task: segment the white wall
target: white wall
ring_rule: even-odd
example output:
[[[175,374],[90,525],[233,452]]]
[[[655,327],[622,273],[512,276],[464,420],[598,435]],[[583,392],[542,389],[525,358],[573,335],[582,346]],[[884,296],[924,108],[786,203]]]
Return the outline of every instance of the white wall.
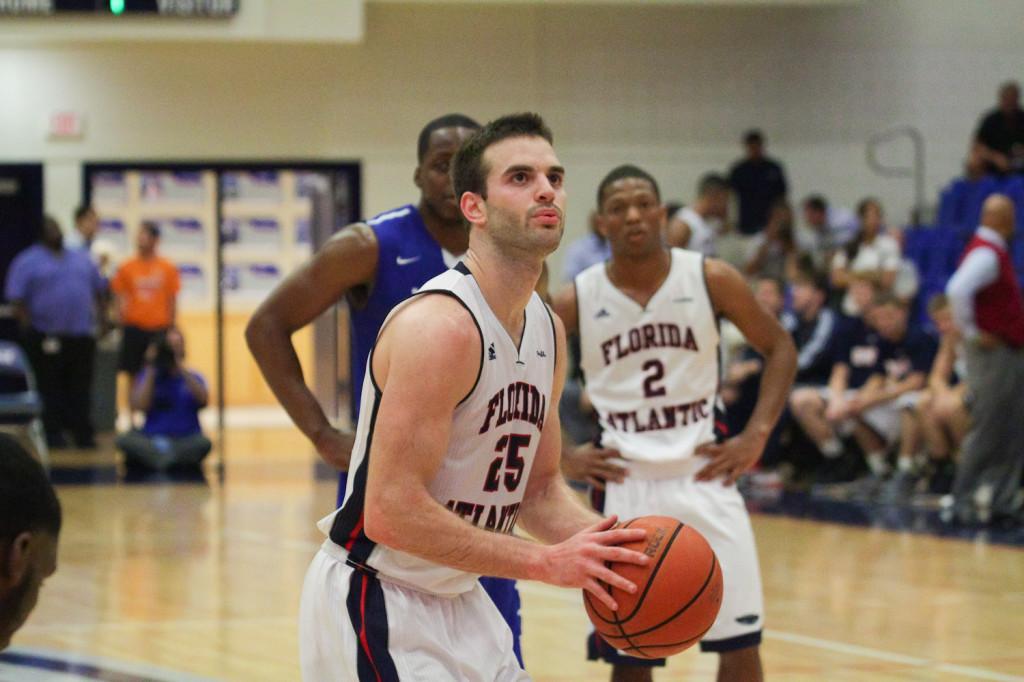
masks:
[[[740,131],[755,124],[766,130],[770,153],[785,162],[796,198],[817,190],[848,206],[867,193],[881,196],[893,218],[904,220],[912,198],[911,182],[887,180],[871,174],[864,159],[865,142],[872,134],[901,123],[919,126],[927,139],[929,197],[958,172],[967,141],[981,111],[993,105],[996,85],[1006,77],[1024,77],[1024,3],[1011,0],[882,0],[857,4],[821,7],[766,7],[511,5],[507,6],[367,4],[365,40],[355,45],[160,43],[0,48],[0,160],[45,160],[48,208],[64,219],[78,200],[81,160],[311,157],[363,159],[366,210],[375,212],[416,197],[411,181],[415,136],[426,119],[456,109],[483,119],[513,110],[534,109],[546,115],[556,134],[556,146],[570,173],[570,238],[579,234],[598,179],[614,164],[629,161],[647,166],[662,181],[665,196],[690,199],[692,183],[706,170],[725,167],[738,156]],[[87,115],[87,134],[81,142],[46,141],[45,118],[57,109],[74,109]],[[894,161],[909,159],[907,150],[892,149]]]

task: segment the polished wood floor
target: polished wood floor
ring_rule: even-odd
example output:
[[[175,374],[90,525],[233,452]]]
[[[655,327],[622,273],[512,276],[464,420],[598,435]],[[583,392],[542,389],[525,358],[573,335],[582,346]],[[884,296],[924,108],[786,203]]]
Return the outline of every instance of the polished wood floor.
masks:
[[[153,666],[188,675],[221,680],[298,680],[296,620],[298,597],[307,563],[321,540],[313,523],[333,507],[333,484],[313,480],[313,457],[305,443],[287,428],[230,431],[224,482],[177,484],[168,483],[65,485],[59,488],[66,519],[61,539],[59,571],[45,584],[36,612],[15,639],[14,646]],[[1024,550],[920,535],[754,515],[765,583],[768,624],[763,654],[769,680],[814,681],[1024,680]],[[536,584],[523,584],[524,650],[534,679],[563,682],[607,679],[607,668],[582,660],[587,622],[577,593]],[[714,680],[715,657],[690,651],[675,658],[656,680]],[[64,463],[100,463],[111,455],[64,455]]]

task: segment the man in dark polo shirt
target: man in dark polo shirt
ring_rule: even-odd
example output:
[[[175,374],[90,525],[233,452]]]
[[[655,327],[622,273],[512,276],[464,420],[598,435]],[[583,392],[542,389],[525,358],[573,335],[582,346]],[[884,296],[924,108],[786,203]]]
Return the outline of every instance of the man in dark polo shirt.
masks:
[[[1016,82],[1010,81],[1000,87],[997,107],[988,112],[982,119],[975,134],[973,153],[980,159],[986,172],[995,173],[1024,172],[1024,111],[1020,106],[1020,88]]]
[[[955,320],[964,341],[972,426],[964,441],[954,483],[952,503],[945,518],[962,522],[991,521],[995,523],[1017,523],[1020,511],[1017,498],[1024,463],[1024,299],[1006,246],[1015,229],[1015,206],[1006,195],[997,194],[989,197],[983,205],[981,222],[946,290]]]
[[[764,152],[764,138],[760,130],[750,130],[744,136],[743,140],[747,155],[732,167],[729,178],[730,185],[737,195],[739,206],[738,230],[743,235],[749,236],[759,232],[767,225],[769,211],[773,203],[778,199],[786,196],[788,190],[784,170],[778,162],[766,156]]]

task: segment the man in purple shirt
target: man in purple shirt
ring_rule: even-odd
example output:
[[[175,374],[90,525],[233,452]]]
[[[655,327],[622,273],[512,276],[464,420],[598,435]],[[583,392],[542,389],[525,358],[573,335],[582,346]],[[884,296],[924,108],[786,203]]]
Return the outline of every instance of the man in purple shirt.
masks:
[[[95,347],[95,299],[106,290],[106,283],[85,251],[64,249],[61,229],[53,217],[45,216],[40,241],[17,255],[7,273],[5,295],[14,306],[22,329],[22,345],[30,359],[44,405],[43,419],[48,443],[52,447],[65,447],[64,430],[70,431],[76,446],[83,448],[95,447],[90,407],[90,399]]]

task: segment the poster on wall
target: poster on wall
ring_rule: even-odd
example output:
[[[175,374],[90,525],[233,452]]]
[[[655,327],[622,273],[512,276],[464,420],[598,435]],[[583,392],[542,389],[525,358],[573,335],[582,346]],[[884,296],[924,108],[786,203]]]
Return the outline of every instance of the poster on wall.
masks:
[[[191,262],[178,262],[177,266],[181,286],[179,295],[182,300],[188,302],[205,302],[209,292],[207,277],[202,264]]]
[[[223,283],[225,300],[231,302],[255,303],[263,299],[282,279],[282,270],[277,264],[265,262],[242,263],[226,264],[224,268]]]
[[[198,171],[176,171],[140,172],[140,197],[143,202],[151,204],[176,203],[192,203],[201,204],[207,202],[206,190],[203,180],[203,173]]]
[[[113,206],[122,206],[128,203],[129,196],[126,172],[100,172],[92,175],[92,192],[91,199],[94,204]]]
[[[281,182],[281,173],[275,170],[267,171],[239,172],[225,172],[222,176],[222,196],[228,200],[267,202],[280,202],[283,197]]]
[[[245,218],[226,218],[222,224],[222,238],[225,248],[229,250],[236,250],[242,248],[253,248],[279,251],[283,245],[282,228],[277,219],[270,217],[249,217]]]
[[[207,246],[205,233],[202,222],[198,219],[190,217],[167,218],[151,219],[159,228],[161,233],[161,247],[165,248],[204,252]]]
[[[96,238],[110,245],[111,248],[117,251],[124,252],[130,251],[133,246],[129,244],[125,222],[118,218],[108,218],[104,217],[100,219]]]

